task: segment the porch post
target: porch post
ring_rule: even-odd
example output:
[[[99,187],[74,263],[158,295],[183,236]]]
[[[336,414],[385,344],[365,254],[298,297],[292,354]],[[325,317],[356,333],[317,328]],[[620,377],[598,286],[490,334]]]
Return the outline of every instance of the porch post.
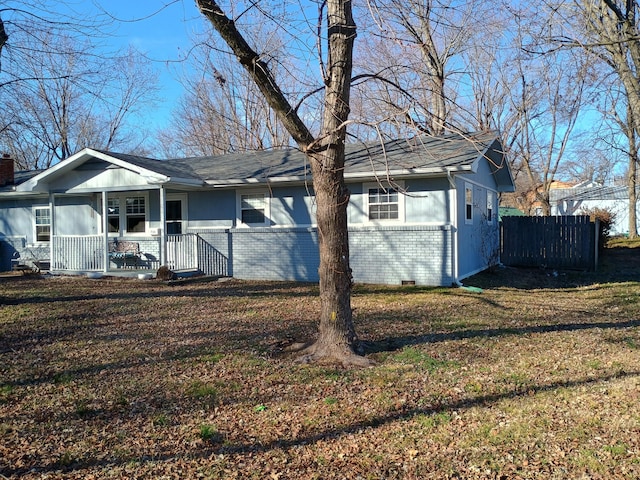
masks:
[[[160,225],[161,223],[160,232],[160,266],[163,266],[167,264],[167,246],[166,223],[166,193],[165,188],[162,184],[159,191],[160,201]]]
[[[102,226],[104,247],[103,250],[103,268],[104,274],[108,272],[109,263],[108,242],[108,208],[107,193],[108,192],[104,191],[101,193],[102,197]]]
[[[52,191],[49,195],[50,217],[50,230],[49,249],[49,253],[50,271],[56,263],[54,256],[55,250],[54,246],[55,226],[55,197]]]

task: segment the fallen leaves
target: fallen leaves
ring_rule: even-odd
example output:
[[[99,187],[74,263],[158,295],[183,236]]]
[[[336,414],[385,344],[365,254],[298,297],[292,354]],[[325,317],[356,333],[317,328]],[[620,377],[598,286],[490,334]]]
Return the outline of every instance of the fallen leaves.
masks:
[[[166,286],[157,283],[105,278],[97,282],[72,278],[34,279],[0,280],[4,305],[0,306],[0,475],[9,478],[269,478],[273,479],[358,478],[634,478],[640,476],[640,393],[640,327],[628,320],[640,317],[638,283],[524,289],[484,286],[480,296],[452,289],[357,287],[353,297],[358,331],[377,366],[353,371],[328,366],[295,364],[282,348],[296,340],[313,339],[318,308],[317,288],[300,284],[235,282]]]

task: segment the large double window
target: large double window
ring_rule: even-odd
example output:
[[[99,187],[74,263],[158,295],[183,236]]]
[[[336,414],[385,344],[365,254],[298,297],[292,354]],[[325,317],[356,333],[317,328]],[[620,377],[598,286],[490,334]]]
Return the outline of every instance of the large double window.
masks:
[[[116,233],[120,234],[129,233],[142,233],[146,232],[147,218],[147,201],[146,196],[109,196],[107,203],[107,207],[108,229],[109,233]]]

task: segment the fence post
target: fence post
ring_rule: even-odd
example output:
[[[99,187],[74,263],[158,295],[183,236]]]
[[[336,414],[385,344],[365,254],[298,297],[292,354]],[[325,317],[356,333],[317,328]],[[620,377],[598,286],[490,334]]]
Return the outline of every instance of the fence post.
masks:
[[[594,261],[594,272],[597,271],[598,267],[599,259],[599,251],[600,229],[600,221],[597,217],[595,220],[595,230],[594,234],[595,238],[594,244],[595,246]]]

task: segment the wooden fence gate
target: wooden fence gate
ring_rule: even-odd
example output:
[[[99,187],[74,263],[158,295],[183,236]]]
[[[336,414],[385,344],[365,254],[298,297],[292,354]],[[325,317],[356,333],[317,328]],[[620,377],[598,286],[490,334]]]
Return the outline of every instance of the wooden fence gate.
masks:
[[[593,270],[597,269],[598,253],[598,222],[592,223],[589,216],[564,216],[530,217],[504,216],[501,221],[501,262],[505,265],[512,266],[535,267],[561,269],[584,269]]]

